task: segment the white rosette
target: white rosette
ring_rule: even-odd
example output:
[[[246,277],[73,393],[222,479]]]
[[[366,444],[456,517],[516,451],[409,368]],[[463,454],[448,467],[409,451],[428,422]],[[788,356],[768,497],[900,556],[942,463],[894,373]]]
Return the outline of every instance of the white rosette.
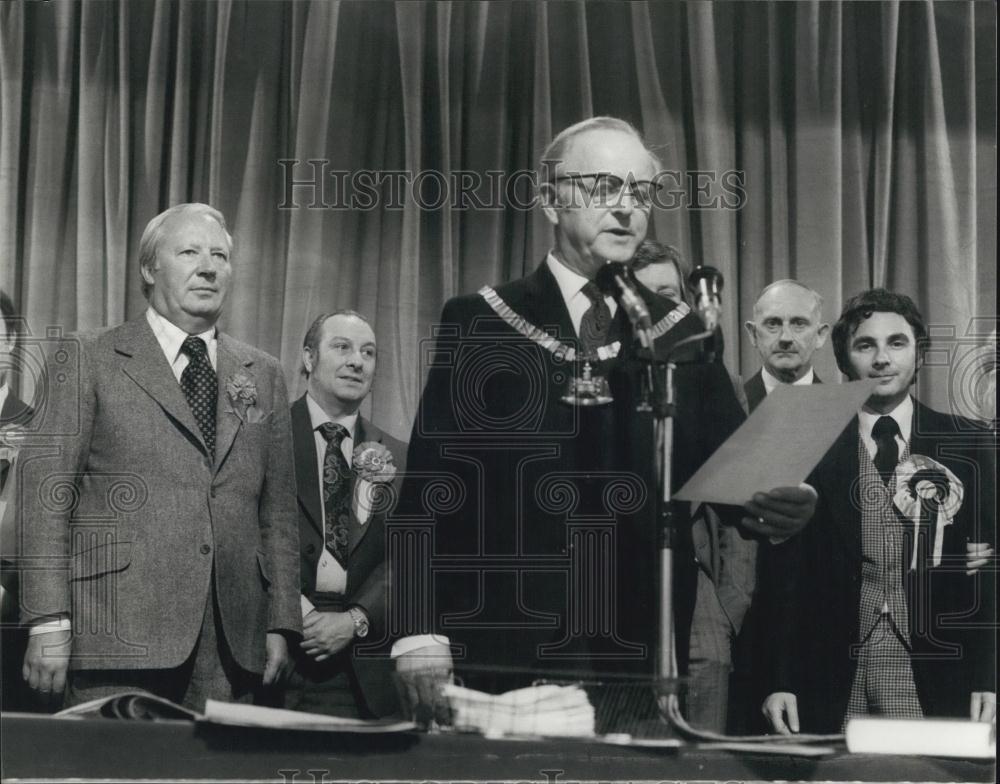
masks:
[[[943,540],[945,527],[952,524],[954,517],[960,509],[964,495],[964,485],[945,465],[923,455],[911,455],[909,459],[897,466],[896,473],[897,491],[893,500],[895,506],[903,516],[912,522],[914,534],[914,544],[910,570],[915,570],[917,566],[917,545],[919,527],[922,522],[933,527],[932,565],[940,566],[943,550]]]

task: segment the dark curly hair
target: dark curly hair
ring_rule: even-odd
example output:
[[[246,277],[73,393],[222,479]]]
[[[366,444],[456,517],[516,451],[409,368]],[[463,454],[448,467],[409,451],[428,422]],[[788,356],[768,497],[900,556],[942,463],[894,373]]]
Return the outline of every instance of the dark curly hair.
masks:
[[[857,295],[848,300],[838,320],[832,330],[832,341],[837,364],[842,373],[853,378],[849,355],[850,341],[861,322],[868,319],[875,312],[895,313],[903,317],[912,328],[916,342],[917,355],[919,359],[930,345],[926,327],[923,317],[913,300],[905,295],[889,291],[884,288],[875,288]]]

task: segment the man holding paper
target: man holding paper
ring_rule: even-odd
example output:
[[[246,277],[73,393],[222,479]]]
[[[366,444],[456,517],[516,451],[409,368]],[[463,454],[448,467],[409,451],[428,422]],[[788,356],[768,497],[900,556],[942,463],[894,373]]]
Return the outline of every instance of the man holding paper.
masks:
[[[893,719],[959,715],[986,722],[995,718],[994,576],[984,567],[995,535],[995,470],[991,442],[975,436],[989,433],[970,421],[936,412],[914,400],[910,392],[929,342],[923,319],[910,298],[877,288],[850,299],[832,332],[838,367],[852,379],[871,379],[875,390],[809,478],[820,494],[815,519],[802,533],[776,548],[777,593],[771,619],[774,639],[770,694],[761,709],[776,732],[837,732],[854,716],[878,715]]]
[[[542,211],[554,230],[553,248],[528,277],[450,300],[443,309],[427,381],[416,416],[400,508],[408,518],[426,520],[430,539],[427,555],[434,601],[426,618],[413,618],[406,631],[445,631],[461,657],[466,683],[497,692],[529,683],[542,672],[575,679],[580,673],[652,673],[655,654],[657,594],[655,500],[651,415],[637,410],[640,368],[626,310],[593,282],[608,262],[628,262],[645,236],[656,195],[659,164],[634,127],[616,118],[596,117],[562,130],[543,153],[539,192]],[[676,486],[686,480],[743,419],[724,368],[714,363],[679,366],[673,473]],[[808,489],[756,487],[739,504],[749,503],[747,524],[764,533],[794,534],[810,519],[814,497]],[[411,638],[397,642],[397,669],[409,683],[411,697],[422,699],[432,692],[420,689],[419,672],[446,677],[452,660],[447,642]],[[658,355],[704,328],[686,306],[661,299],[639,285],[635,294],[648,307]],[[696,568],[689,550],[677,560],[678,656],[687,655],[684,624],[690,622]],[[575,373],[605,376],[612,400],[601,405],[573,405],[564,400]],[[679,541],[689,534],[681,523]]]

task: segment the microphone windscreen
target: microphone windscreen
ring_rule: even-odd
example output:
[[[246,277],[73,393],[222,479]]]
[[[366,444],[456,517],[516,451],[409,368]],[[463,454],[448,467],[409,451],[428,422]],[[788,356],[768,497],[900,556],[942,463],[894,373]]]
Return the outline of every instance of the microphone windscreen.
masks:
[[[602,266],[598,272],[595,279],[595,283],[602,292],[606,295],[614,296],[618,293],[615,280],[616,276],[620,276],[624,280],[629,281],[631,278],[630,269],[625,263],[618,261],[609,261]]]

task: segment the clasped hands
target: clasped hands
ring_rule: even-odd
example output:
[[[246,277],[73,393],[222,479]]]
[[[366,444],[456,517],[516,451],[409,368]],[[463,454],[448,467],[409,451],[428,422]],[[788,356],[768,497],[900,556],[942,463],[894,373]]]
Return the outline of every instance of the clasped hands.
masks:
[[[355,623],[350,613],[327,610],[318,610],[312,609],[303,620],[303,639],[299,646],[305,653],[317,662],[325,661],[348,646],[355,636]]]

